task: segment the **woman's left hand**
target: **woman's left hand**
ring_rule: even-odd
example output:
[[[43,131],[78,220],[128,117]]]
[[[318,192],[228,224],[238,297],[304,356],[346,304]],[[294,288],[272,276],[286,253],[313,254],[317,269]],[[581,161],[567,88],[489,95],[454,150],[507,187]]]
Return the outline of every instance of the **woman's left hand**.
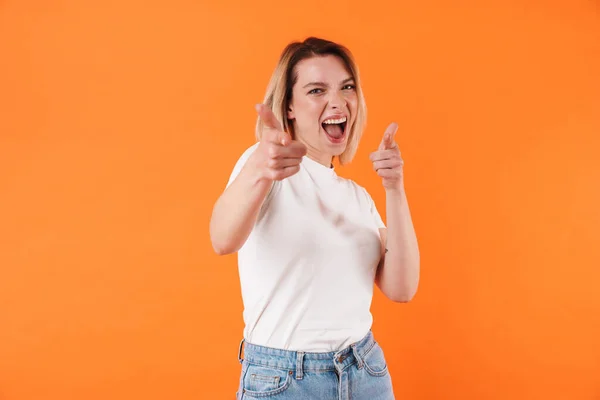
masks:
[[[370,154],[370,159],[373,163],[373,168],[382,179],[383,186],[387,190],[400,190],[404,187],[403,174],[403,166],[404,162],[397,144],[393,139],[398,129],[398,125],[393,121],[387,128],[377,151]]]

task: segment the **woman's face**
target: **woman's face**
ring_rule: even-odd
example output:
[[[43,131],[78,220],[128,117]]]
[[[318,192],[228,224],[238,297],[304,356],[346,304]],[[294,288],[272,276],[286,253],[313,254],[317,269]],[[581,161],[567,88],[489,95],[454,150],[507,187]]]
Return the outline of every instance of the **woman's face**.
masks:
[[[293,125],[296,138],[307,146],[309,157],[329,167],[333,156],[337,156],[343,153],[347,145],[350,128],[355,121],[357,110],[357,95],[355,87],[355,82],[342,60],[336,56],[328,55],[303,60],[296,65],[297,81],[292,90],[292,98],[288,107],[287,117]]]

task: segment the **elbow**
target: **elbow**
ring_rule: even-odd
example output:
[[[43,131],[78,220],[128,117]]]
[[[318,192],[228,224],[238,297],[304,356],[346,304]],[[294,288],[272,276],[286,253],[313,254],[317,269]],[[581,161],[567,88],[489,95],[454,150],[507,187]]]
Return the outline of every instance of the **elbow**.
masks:
[[[216,254],[220,256],[227,255],[233,253],[233,251],[228,248],[224,246],[221,246],[213,242],[213,249]]]
[[[217,255],[226,255],[238,252],[243,245],[245,241],[240,241],[238,237],[231,237],[230,235],[226,235],[222,232],[218,233],[211,230],[210,234],[212,247],[214,251]]]
[[[216,254],[220,256],[227,255],[233,253],[237,251],[226,238],[223,238],[219,233],[217,229],[215,224],[211,221],[210,230],[210,237],[213,250]]]
[[[212,247],[215,253],[220,256],[231,254],[237,252],[235,251],[239,250],[226,241],[222,240],[220,240],[211,233],[211,239]]]
[[[392,301],[398,303],[407,303],[411,302],[414,298],[416,294],[417,290],[417,285],[413,286],[415,287],[407,288],[391,293],[387,297]]]
[[[413,294],[402,294],[391,296],[389,296],[390,300],[396,303],[408,303],[413,300],[415,293],[411,293]]]

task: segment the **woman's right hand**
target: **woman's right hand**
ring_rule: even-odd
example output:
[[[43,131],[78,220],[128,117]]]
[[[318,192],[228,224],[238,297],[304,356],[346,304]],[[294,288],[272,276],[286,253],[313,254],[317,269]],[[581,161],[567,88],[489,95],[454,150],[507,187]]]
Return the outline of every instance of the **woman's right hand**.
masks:
[[[291,176],[298,172],[302,158],[307,152],[306,146],[300,142],[292,140],[291,135],[283,130],[272,111],[265,105],[259,104],[256,108],[264,127],[260,143],[246,161],[236,177],[219,198],[213,208],[210,224],[210,234],[213,247],[216,253],[222,255],[236,252],[242,247],[249,236],[257,220],[261,208],[272,187],[275,180],[282,180]]]
[[[302,158],[307,152],[306,146],[302,143],[292,139],[290,134],[282,129],[281,125],[271,110],[263,104],[257,104],[256,109],[263,123],[263,130],[261,140],[259,146],[251,156],[253,165],[257,168],[259,175],[264,179],[272,181],[277,180],[282,180],[295,174],[299,171]]]

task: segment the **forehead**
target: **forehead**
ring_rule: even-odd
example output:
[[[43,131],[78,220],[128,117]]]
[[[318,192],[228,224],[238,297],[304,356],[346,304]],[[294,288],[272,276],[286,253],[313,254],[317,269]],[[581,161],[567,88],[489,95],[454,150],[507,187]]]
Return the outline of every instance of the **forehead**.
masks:
[[[317,81],[331,83],[338,83],[352,76],[350,72],[346,67],[344,63],[339,57],[332,55],[314,57],[300,61],[296,66],[296,72],[298,79],[297,83],[302,84]]]

